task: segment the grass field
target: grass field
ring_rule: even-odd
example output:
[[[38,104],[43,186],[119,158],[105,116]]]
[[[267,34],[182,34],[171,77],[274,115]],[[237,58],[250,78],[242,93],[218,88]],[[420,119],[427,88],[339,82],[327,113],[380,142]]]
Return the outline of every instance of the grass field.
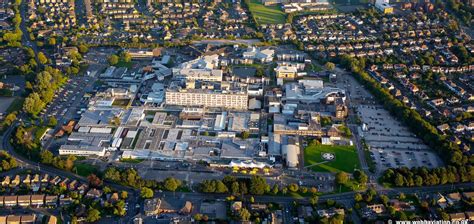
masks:
[[[356,167],[356,169],[360,169],[360,164],[358,158],[357,153],[354,146],[338,146],[320,145],[315,146],[308,146],[304,151],[304,155],[305,167],[313,164],[320,163],[325,161],[322,157],[322,153],[328,152],[335,155],[335,159],[329,162],[324,163],[309,167],[312,170],[318,172],[338,172],[342,171],[352,173]]]
[[[97,167],[93,165],[81,163],[76,163],[73,169],[73,171],[77,173],[78,175],[86,177],[93,173],[99,176]]]
[[[256,20],[258,24],[278,24],[285,23],[286,21],[286,15],[281,9],[279,5],[271,6],[265,6],[260,2],[257,0],[250,0],[250,2],[249,7],[250,11]]]

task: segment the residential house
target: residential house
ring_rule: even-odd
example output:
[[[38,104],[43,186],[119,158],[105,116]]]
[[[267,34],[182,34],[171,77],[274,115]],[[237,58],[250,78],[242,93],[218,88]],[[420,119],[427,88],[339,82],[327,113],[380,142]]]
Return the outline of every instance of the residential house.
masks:
[[[368,209],[376,214],[380,214],[384,212],[385,210],[385,206],[382,204],[375,204],[371,205],[367,205],[367,209]]]
[[[325,209],[319,210],[317,211],[318,215],[318,216],[323,217],[329,218],[337,214],[339,214],[344,215],[345,213],[344,209],[336,209],[333,208],[329,209]]]
[[[21,195],[17,197],[18,206],[24,207],[27,207],[31,205],[31,195]]]
[[[54,195],[49,195],[45,197],[45,205],[48,207],[56,207],[58,202],[58,196]]]
[[[397,211],[414,211],[415,209],[415,207],[409,203],[407,202],[400,201],[396,199],[393,199],[389,201],[389,204]]]
[[[461,221],[466,219],[465,213],[452,213],[448,214],[451,221]]]
[[[24,224],[32,224],[36,223],[36,215],[34,214],[30,214],[32,215],[22,215],[21,218],[21,222],[19,223]],[[9,220],[8,221],[10,224]]]
[[[4,206],[7,207],[13,207],[18,205],[17,200],[18,196],[5,196],[4,199]]]
[[[11,181],[10,176],[5,176],[5,177],[1,184],[2,184],[3,187],[8,186],[10,185]]]
[[[62,195],[59,199],[59,202],[60,206],[63,206],[71,204],[73,200],[71,197],[66,197]]]
[[[440,193],[439,193],[437,194],[436,194],[434,198],[438,206],[443,209],[447,207],[447,201],[445,197]]]
[[[309,218],[313,216],[313,208],[310,206],[299,206],[298,209],[298,217],[303,218]]]
[[[455,193],[451,193],[447,195],[447,199],[449,204],[452,205],[461,201],[462,197],[460,193],[456,192]]]
[[[87,192],[86,197],[93,198],[99,198],[102,194],[102,192],[100,190],[93,188],[91,189]]]
[[[44,205],[44,203],[45,195],[31,195],[31,206],[34,207],[40,207]]]
[[[11,187],[15,187],[19,185],[20,183],[20,176],[18,175],[16,175],[14,179],[11,181],[10,185]]]

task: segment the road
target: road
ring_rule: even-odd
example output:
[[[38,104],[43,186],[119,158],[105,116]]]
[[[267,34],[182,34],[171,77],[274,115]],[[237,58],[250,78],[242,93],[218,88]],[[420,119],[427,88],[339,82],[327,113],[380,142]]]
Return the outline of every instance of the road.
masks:
[[[20,10],[21,21],[20,25],[20,29],[22,32],[22,42],[23,46],[26,46],[31,47],[35,54],[35,60],[38,65],[41,66],[41,63],[39,62],[38,55],[39,50],[35,42],[30,40],[30,36],[26,26],[26,22],[28,19],[27,13],[28,1],[22,1],[22,3],[19,8]]]
[[[355,86],[359,86],[359,88],[363,88],[360,84],[352,81],[348,79],[349,75],[348,72],[338,67],[336,67],[334,71],[337,75],[338,83],[340,88],[346,89],[347,99],[347,105],[349,105],[348,122],[348,126],[353,134],[353,140],[355,145],[358,152],[358,157],[360,162],[361,168],[365,173],[369,175],[371,181],[377,179],[378,175],[372,175],[372,172],[370,172],[365,156],[364,148],[361,143],[358,132],[358,126],[356,123],[356,115],[353,108],[357,106],[358,104],[357,100],[353,98],[351,93],[353,92]],[[376,183],[372,182],[376,187],[378,187]]]
[[[389,196],[396,196],[402,193],[406,194],[423,193],[423,194],[450,191],[454,189],[466,188],[470,188],[474,187],[474,183],[462,183],[458,184],[449,185],[431,186],[409,188],[399,188],[384,190],[378,192],[379,194],[383,194]],[[220,199],[224,200],[230,195],[226,194],[206,194],[195,192],[163,192],[161,193],[157,193],[157,195],[166,197],[185,198],[188,200],[213,200]],[[264,203],[268,203],[272,202],[275,203],[288,204],[296,201],[309,203],[308,198],[296,199],[291,197],[273,196],[269,196],[265,195],[263,196],[253,196],[256,201]],[[328,194],[319,196],[319,201],[334,200],[338,202],[343,202],[349,200],[353,200],[354,196],[357,192],[344,192],[346,193]],[[249,195],[245,197],[248,199],[252,196]]]

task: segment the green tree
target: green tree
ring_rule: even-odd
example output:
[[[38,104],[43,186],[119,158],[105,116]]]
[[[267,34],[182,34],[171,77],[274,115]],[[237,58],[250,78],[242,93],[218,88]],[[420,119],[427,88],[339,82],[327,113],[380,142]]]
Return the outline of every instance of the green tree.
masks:
[[[111,55],[108,59],[108,61],[110,65],[114,65],[118,64],[119,60],[119,57],[116,55],[115,54]]]
[[[146,199],[152,198],[154,195],[154,193],[152,189],[146,187],[142,187],[140,191],[140,197]]]
[[[292,184],[288,185],[288,189],[292,192],[297,192],[299,188],[299,186],[295,183],[290,183]]]
[[[55,117],[51,117],[48,122],[48,126],[53,127],[55,127],[57,124],[57,119]]]
[[[327,62],[325,65],[325,66],[327,70],[331,70],[331,71],[335,69],[335,64],[331,62]]]
[[[319,197],[315,195],[312,195],[309,200],[309,203],[314,206],[316,205],[319,199]]]
[[[248,131],[243,131],[241,134],[242,139],[246,139],[249,138],[250,134]]]
[[[110,180],[115,182],[119,182],[121,178],[120,172],[114,167],[110,167],[106,169],[104,173],[104,178],[108,180]]]
[[[12,125],[14,121],[15,121],[17,116],[16,117],[17,113],[15,112],[11,112],[13,113],[9,113],[4,119],[2,123],[3,126],[6,127]]]
[[[132,58],[130,54],[130,53],[124,51],[124,53],[123,51],[120,55],[120,59],[125,62],[130,62]]]
[[[250,193],[256,195],[261,195],[265,193],[265,189],[267,188],[267,184],[265,179],[259,176],[257,176],[253,175],[250,181]]]
[[[360,170],[355,170],[357,171],[354,171],[353,175],[355,180],[361,184],[365,185],[368,181],[368,177],[364,172]]]
[[[54,157],[53,153],[52,153],[48,150],[42,150],[40,153],[40,159],[41,163],[46,164],[52,164],[54,161]]]
[[[240,191],[239,183],[236,181],[234,181],[233,183],[232,181],[231,190],[232,195],[238,195]]]
[[[221,181],[216,181],[216,191],[214,192],[219,193],[227,193],[228,191],[228,189],[226,185]]]
[[[25,99],[23,107],[24,111],[34,116],[35,116],[44,108],[45,104],[41,99],[39,94],[37,93],[32,93]]]
[[[215,180],[204,180],[200,185],[200,190],[205,193],[214,193],[216,190],[216,184]]]
[[[354,200],[357,202],[359,202],[363,200],[363,198],[361,194],[360,193],[356,193],[354,196]]]
[[[120,196],[121,199],[127,199],[128,197],[128,192],[126,191],[121,191]]]
[[[399,187],[404,186],[405,182],[404,183],[404,178],[401,174],[397,173],[395,178],[395,182],[394,182],[397,187]]]
[[[88,48],[86,45],[82,44],[81,43],[78,47],[78,51],[82,54],[83,54],[87,53],[89,49]]]
[[[196,213],[193,217],[195,221],[200,222],[202,220],[203,216],[202,214],[198,213]]]
[[[249,221],[251,216],[251,214],[246,208],[242,208],[239,212],[239,216],[240,220],[245,221]]]
[[[96,221],[100,220],[101,216],[101,214],[99,210],[92,208],[87,211],[86,221],[90,223],[96,222]]]
[[[272,189],[272,193],[275,195],[278,194],[279,190],[279,188],[277,184],[275,184]]]
[[[48,59],[43,52],[39,52],[37,56],[40,63],[42,64],[46,64],[48,61]]]
[[[178,180],[174,178],[170,177],[169,177],[164,180],[164,188],[169,191],[174,191],[181,186],[181,181]]]
[[[56,41],[57,42],[55,37],[50,37],[48,41],[48,43],[51,47],[52,46],[56,45]]]
[[[349,181],[349,177],[347,173],[341,171],[337,173],[335,179],[336,179],[336,183],[340,185],[344,185],[345,184]]]

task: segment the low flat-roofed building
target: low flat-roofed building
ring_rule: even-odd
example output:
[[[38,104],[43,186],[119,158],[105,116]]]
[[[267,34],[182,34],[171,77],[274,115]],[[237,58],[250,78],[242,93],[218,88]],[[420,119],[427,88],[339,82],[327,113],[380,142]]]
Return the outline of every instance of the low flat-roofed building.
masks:
[[[31,206],[38,207],[43,206],[44,204],[45,195],[31,195]]]
[[[462,212],[458,213],[452,213],[448,214],[450,218],[451,221],[459,221],[466,220],[466,218],[465,213],[461,213]]]
[[[32,215],[22,215],[21,218],[21,224],[32,224],[36,223],[36,215],[34,214],[30,214]]]
[[[111,127],[111,120],[112,122],[115,118],[116,121],[117,117],[121,124],[122,122],[122,118],[124,114],[125,114],[123,109],[121,108],[103,108],[99,109],[91,110],[86,110],[81,116],[80,120],[78,122],[78,126],[83,127],[81,126],[96,127]]]
[[[58,202],[58,196],[54,195],[47,195],[45,198],[45,205],[49,207],[56,207]]]
[[[106,148],[102,147],[91,146],[85,145],[61,145],[59,152],[60,155],[70,155],[89,156],[93,155],[100,156],[105,156]]]
[[[8,215],[7,218],[7,224],[20,224],[21,222],[21,216],[13,215]]]
[[[4,199],[4,206],[7,207],[12,207],[17,206],[18,203],[17,202],[18,196],[14,195],[16,196],[5,196]]]
[[[104,156],[106,149],[110,146],[112,137],[113,135],[109,133],[93,133],[73,132],[68,138],[68,143],[61,146],[59,150],[59,155],[74,155],[89,156],[91,155]]]
[[[31,205],[31,196],[29,195],[21,195],[17,197],[18,206],[24,207],[27,207]]]

